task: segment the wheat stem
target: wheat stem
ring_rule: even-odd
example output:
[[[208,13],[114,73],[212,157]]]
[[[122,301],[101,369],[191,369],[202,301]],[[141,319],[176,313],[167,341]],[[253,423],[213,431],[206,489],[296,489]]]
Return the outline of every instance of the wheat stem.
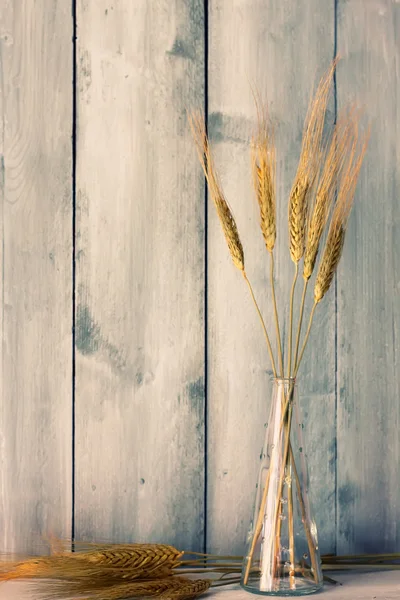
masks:
[[[212,568],[211,567],[207,568],[183,569],[176,570],[177,575],[197,574],[204,573],[223,573],[227,574],[234,573],[242,571],[241,570],[239,565],[235,566],[224,566]]]
[[[314,571],[314,578],[317,582],[318,569],[316,553],[314,544],[307,518],[307,514],[301,489],[300,482],[295,462],[292,448],[290,446],[290,455],[297,491],[300,506],[302,517],[302,521],[305,529],[308,546],[310,551],[311,561]]]
[[[315,310],[318,303],[317,300],[313,306],[310,316],[308,325],[306,333],[298,360],[295,366],[291,385],[283,412],[281,419],[281,428],[282,428],[289,404],[289,400],[294,386],[294,380],[296,377],[301,363],[308,340],[310,333],[314,315]]]
[[[246,568],[244,578],[244,583],[246,586],[248,579],[251,567],[251,563],[257,542],[259,536],[262,530],[265,508],[267,497],[268,492],[270,475],[271,471],[271,466],[268,470],[266,481],[265,483],[263,495],[257,520],[254,530],[251,547],[248,555]]]
[[[384,553],[380,554],[365,554],[343,555],[324,555],[322,558],[325,563],[329,563],[333,561],[350,560],[369,560],[373,559],[382,560],[400,560],[400,553]]]
[[[297,363],[295,366],[294,377],[296,377],[299,367],[303,357],[310,333],[314,315],[316,307],[318,303],[319,302],[315,302],[311,311],[311,312],[307,329],[301,350]]]
[[[257,312],[260,319],[263,330],[266,340],[269,354],[272,366],[273,373],[275,378],[277,377],[276,367],[271,344],[270,339],[268,335],[267,329],[256,299],[250,282],[245,271],[243,271],[243,276],[249,288],[251,296]]]
[[[361,569],[365,569],[373,571],[375,570],[400,570],[400,565],[392,564],[375,564],[377,565],[370,564],[361,564],[357,563],[351,564],[343,564],[339,563],[334,565],[325,565],[324,569],[329,571],[334,570]]]
[[[273,250],[270,253],[270,275],[272,295],[275,322],[277,339],[278,347],[278,355],[280,367],[280,376],[283,377],[284,375],[283,356],[281,338],[278,313],[276,299],[275,287],[274,276],[274,261]]]
[[[285,470],[288,460],[288,456],[290,444],[290,433],[292,414],[292,407],[289,406],[286,427],[287,435],[284,444],[283,456],[282,461],[282,465],[278,481],[278,486],[276,495],[276,499],[273,521],[276,533],[275,540],[274,556],[277,557],[279,550],[280,525],[279,514],[281,504],[280,499],[282,495],[282,492]],[[274,563],[272,574],[272,579],[275,579],[275,572],[276,564]]]
[[[185,573],[187,568],[194,569],[206,569],[227,568],[231,568],[235,561],[220,562],[208,563],[198,563],[195,561],[192,563],[187,563],[182,565],[180,564],[173,570],[177,573],[180,572]],[[241,563],[237,563],[238,568]]]
[[[218,583],[212,583],[211,586],[212,588],[217,587],[234,584],[236,583],[240,583],[240,578],[233,578],[229,579],[223,580],[223,582],[219,582],[217,579]]]
[[[304,279],[304,284],[302,298],[301,302],[299,320],[297,334],[296,339],[296,343],[294,359],[294,365],[296,365],[298,356],[300,338],[303,318],[304,312],[305,301],[308,284],[308,279]]]
[[[242,561],[243,557],[238,555],[222,555],[207,553],[203,553],[192,551],[186,551],[185,550],[184,555],[191,555],[195,556],[204,557],[204,560],[233,560]],[[198,560],[203,560],[199,558]]]
[[[295,562],[294,539],[293,502],[293,495],[292,484],[288,492],[288,519],[289,541],[290,567],[289,578],[290,576],[290,588],[295,590]],[[291,473],[293,468],[292,463],[292,449],[290,444],[289,468]],[[286,434],[290,437],[290,431]]]
[[[291,291],[290,300],[290,311],[289,320],[290,318],[289,327],[289,336],[288,359],[288,366],[287,377],[290,378],[291,374],[291,366],[292,350],[293,316],[293,310],[294,294],[297,280],[298,276],[298,264],[296,261],[295,266],[295,274],[293,280]]]

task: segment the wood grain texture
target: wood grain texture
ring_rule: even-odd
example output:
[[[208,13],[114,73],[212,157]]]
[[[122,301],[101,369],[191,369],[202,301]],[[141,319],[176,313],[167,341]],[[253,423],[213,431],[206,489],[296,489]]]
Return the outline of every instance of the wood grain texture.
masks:
[[[186,548],[199,549],[203,544],[204,500],[204,185],[187,122],[186,108],[204,105],[204,17],[202,0],[148,2],[144,0],[79,0],[77,12],[78,54],[77,211],[76,402],[76,538],[171,542]]]
[[[344,57],[338,73],[338,100],[340,106],[356,97],[365,107],[365,111],[371,122],[372,132],[369,148],[361,175],[338,280],[338,385],[339,395],[338,426],[338,552],[398,551],[400,542],[400,494],[398,468],[400,456],[399,425],[400,421],[399,344],[400,305],[399,298],[400,276],[400,250],[398,242],[400,233],[400,106],[400,3],[388,0],[353,1],[347,2],[338,1],[338,47]]]
[[[251,89],[254,83],[268,99],[272,118],[276,125],[278,208],[279,214],[276,269],[277,294],[282,329],[287,340],[288,300],[293,271],[288,249],[287,200],[299,155],[303,124],[312,87],[331,61],[334,50],[334,4],[315,0],[304,3],[286,1],[237,0],[233,4],[222,0],[211,0],[209,4],[209,130],[215,146],[216,161],[227,196],[237,220],[245,251],[245,263],[271,335],[275,338],[269,280],[269,260],[260,232],[258,211],[251,182],[249,140],[255,128],[255,109]],[[232,266],[214,209],[211,205],[209,211],[208,296],[209,320],[208,497],[207,545],[211,552],[242,553],[254,498],[259,455],[268,413],[270,392],[269,379],[271,372],[262,331],[245,285],[238,271]],[[307,351],[299,379],[300,396],[306,420],[312,499],[317,510],[322,552],[335,551],[335,314],[334,299],[332,293],[317,314],[312,343]]]
[[[72,72],[71,49],[72,23],[70,5],[61,1],[3,2],[0,13],[0,70],[1,238],[2,291],[1,334],[0,485],[0,545],[2,551],[40,551],[40,535],[52,530],[54,534],[65,537],[71,534],[72,416],[72,234],[71,164],[72,98]]]

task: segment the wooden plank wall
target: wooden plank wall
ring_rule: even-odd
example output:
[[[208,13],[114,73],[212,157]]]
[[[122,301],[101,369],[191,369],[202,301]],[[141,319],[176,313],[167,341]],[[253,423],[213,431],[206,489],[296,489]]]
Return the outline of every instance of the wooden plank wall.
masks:
[[[0,113],[2,269],[0,459],[0,545],[3,550],[37,550],[38,535],[48,532],[85,539],[165,541],[187,548],[242,553],[253,498],[257,464],[268,407],[270,369],[260,327],[244,283],[232,265],[211,203],[206,208],[204,183],[187,126],[186,109],[206,107],[217,165],[244,242],[248,274],[268,323],[272,327],[268,265],[251,186],[248,144],[256,122],[251,87],[254,83],[268,99],[278,147],[279,232],[276,255],[277,289],[281,321],[287,320],[288,296],[294,270],[287,255],[286,201],[299,154],[303,122],[311,90],[337,50],[343,55],[328,113],[332,123],[337,108],[356,99],[363,104],[372,124],[372,136],[337,283],[317,314],[313,338],[299,380],[307,430],[311,485],[322,552],[393,551],[399,548],[400,496],[397,472],[399,457],[399,276],[400,120],[399,116],[400,8],[399,0],[310,0],[298,3],[287,0],[77,0],[72,4],[58,0],[7,0],[0,12]]]
[[[76,372],[76,537],[88,539],[163,541],[198,549],[202,546],[204,509],[204,188],[186,121],[185,106],[204,103],[204,18],[202,1],[135,1],[81,0],[77,8],[77,108],[78,126],[77,151]]]

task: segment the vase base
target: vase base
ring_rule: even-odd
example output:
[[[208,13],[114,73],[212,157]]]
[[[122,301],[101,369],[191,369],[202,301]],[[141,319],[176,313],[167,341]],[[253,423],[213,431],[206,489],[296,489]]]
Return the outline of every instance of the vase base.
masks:
[[[323,589],[323,585],[315,586],[302,586],[297,582],[295,582],[296,587],[295,589],[291,588],[288,583],[287,587],[281,584],[278,590],[270,591],[264,591],[254,585],[248,584],[244,585],[241,581],[240,586],[246,591],[254,594],[266,596],[278,596],[285,597],[304,596],[314,594],[319,592]]]
[[[246,591],[254,594],[266,596],[304,596],[314,594],[322,590],[323,586],[322,582],[317,583],[304,577],[298,577],[296,576],[291,579],[287,578],[281,578],[270,586],[261,583],[261,578],[254,577],[254,574],[245,585],[243,577],[239,585]]]

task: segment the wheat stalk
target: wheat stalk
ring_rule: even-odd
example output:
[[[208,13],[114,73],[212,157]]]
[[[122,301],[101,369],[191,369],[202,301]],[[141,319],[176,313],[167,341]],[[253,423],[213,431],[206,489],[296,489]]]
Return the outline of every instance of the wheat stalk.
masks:
[[[339,186],[337,202],[334,209],[325,247],[319,266],[314,291],[314,297],[315,303],[319,303],[325,295],[331,284],[339,262],[342,252],[348,220],[353,203],[355,190],[361,166],[366,150],[369,137],[369,131],[365,134],[361,140],[361,146],[358,150],[358,128],[355,122],[353,129],[353,142],[351,152]]]
[[[283,376],[283,355],[275,290],[274,271],[274,257],[273,253],[276,239],[276,154],[273,131],[266,107],[262,102],[259,93],[253,92],[257,113],[257,130],[252,142],[251,160],[253,177],[253,183],[259,207],[260,217],[260,225],[266,248],[270,256],[270,279],[278,348],[278,356],[281,376]]]
[[[245,270],[243,249],[235,219],[225,197],[216,172],[205,126],[204,117],[201,112],[194,112],[189,118],[189,122],[198,153],[199,158],[207,181],[210,194],[215,206],[234,265],[242,272]]]
[[[146,577],[164,577],[172,573],[173,569],[180,564],[180,559],[183,554],[171,546],[159,544],[131,544],[129,545],[109,545],[87,552],[67,553],[27,559],[16,563],[2,563],[0,571],[0,581],[27,578],[45,578],[68,579],[76,577],[87,580],[100,578],[104,576],[129,579],[131,580]]]
[[[300,157],[297,171],[289,198],[289,242],[290,254],[293,262],[298,263],[304,254],[306,232],[308,212],[308,205],[309,197],[314,185],[320,167],[322,136],[329,93],[333,76],[337,61],[336,59],[319,83],[316,93],[310,104],[305,123]]]
[[[110,581],[108,585],[98,586],[91,589],[84,585],[74,586],[73,582],[60,581],[43,583],[34,587],[35,592],[44,600],[49,600],[59,598],[69,598],[73,592],[75,598],[82,600],[119,600],[137,597],[157,597],[166,599],[183,600],[189,600],[200,595],[208,589],[213,581],[204,579],[192,580],[182,577],[175,576],[162,579],[151,580],[144,580],[127,583],[123,582]]]
[[[302,145],[298,167],[289,198],[289,209],[288,213],[289,229],[289,248],[291,258],[295,265],[295,272],[291,290],[290,301],[288,359],[287,377],[291,377],[292,357],[293,311],[294,294],[298,276],[298,264],[304,254],[309,207],[309,200],[319,171],[322,149],[322,136],[329,93],[334,72],[338,58],[332,64],[319,83],[316,93],[310,104],[305,123]]]
[[[189,117],[189,122],[198,153],[199,158],[208,184],[208,188],[216,209],[225,237],[234,265],[240,270],[249,288],[250,293],[262,326],[265,337],[274,375],[276,376],[276,367],[271,344],[267,329],[250,282],[245,271],[244,254],[235,219],[229,206],[226,200],[216,172],[207,134],[204,119],[204,115],[200,112],[194,112]]]
[[[305,280],[302,299],[295,355],[293,377],[296,377],[309,336],[316,305],[327,291],[333,276],[328,268],[322,269],[322,277],[316,281],[315,303],[311,313],[307,332],[299,359],[297,358],[303,312],[308,280],[313,269],[321,235],[325,226],[335,189],[335,180],[343,165],[348,154],[351,124],[346,120],[343,133],[341,120],[336,129],[320,184],[317,189],[315,208],[311,222],[314,228],[310,233],[309,253],[305,260]],[[319,169],[313,170],[313,160],[303,172],[300,168],[300,175],[306,173],[303,182],[300,176],[293,185],[289,206],[290,253],[295,266],[295,273],[290,296],[290,308],[288,378],[292,375],[291,366],[293,307],[294,292],[298,275],[298,263],[304,253],[304,236],[308,207],[307,197],[309,180],[306,169],[309,168],[308,175],[316,176]],[[338,205],[344,208],[335,213],[342,216],[337,219],[338,227],[332,227],[333,236],[327,235],[330,242],[330,265],[328,260],[328,266],[335,272],[343,247],[345,229],[353,198],[358,175],[366,147],[364,143],[357,161],[353,162],[354,154],[353,147],[338,198]],[[315,103],[316,125],[314,129],[314,149],[310,154],[319,159],[321,155],[321,144],[322,130],[326,107],[327,95],[324,91]],[[283,461],[284,466],[290,462],[295,471],[295,465],[290,458],[290,422],[291,410],[289,406],[290,392],[287,401],[287,419],[285,425],[287,436]],[[289,542],[291,558],[294,543],[290,523],[289,524]],[[307,535],[312,560],[315,562],[314,549],[311,536]],[[278,490],[279,496],[284,474],[282,470]],[[322,83],[322,87],[328,88],[329,74],[328,79]],[[306,144],[303,144],[302,153],[307,154],[304,150]],[[314,577],[318,576],[314,565]],[[289,520],[291,511],[289,504]],[[333,223],[336,217],[334,212]]]

